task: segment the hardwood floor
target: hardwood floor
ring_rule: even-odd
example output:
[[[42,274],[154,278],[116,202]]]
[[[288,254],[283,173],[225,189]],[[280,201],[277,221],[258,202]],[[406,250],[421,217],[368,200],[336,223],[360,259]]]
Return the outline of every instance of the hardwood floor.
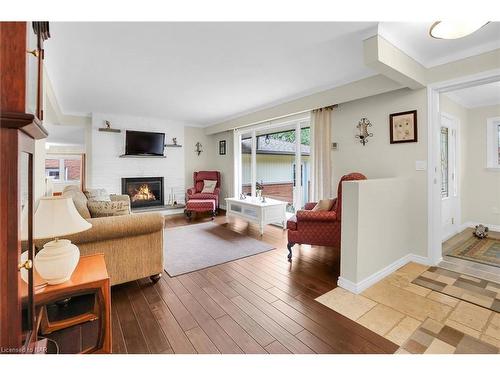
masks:
[[[172,278],[165,273],[157,284],[152,284],[149,278],[113,287],[112,292],[113,353],[389,353],[393,353],[398,347],[393,343],[315,301],[316,297],[334,288],[339,272],[339,255],[329,248],[303,246],[295,249],[292,263],[287,262],[286,233],[277,227],[267,226],[262,240],[276,246],[275,250]],[[233,230],[260,239],[257,228],[242,221],[225,224],[225,216],[218,216],[215,221],[218,225],[227,225]],[[189,225],[181,215],[168,217],[166,227]],[[191,224],[208,221],[203,219],[193,220]]]

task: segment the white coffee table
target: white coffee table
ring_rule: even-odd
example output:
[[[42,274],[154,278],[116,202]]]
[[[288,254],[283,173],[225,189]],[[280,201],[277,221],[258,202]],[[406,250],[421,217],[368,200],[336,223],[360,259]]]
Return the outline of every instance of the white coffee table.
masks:
[[[264,231],[264,226],[268,224],[280,223],[285,230],[286,228],[286,210],[287,202],[267,198],[264,203],[259,199],[251,197],[247,197],[246,199],[242,200],[238,198],[226,198],[226,217],[229,221],[229,217],[238,217],[247,221],[259,224],[260,234],[263,235]]]

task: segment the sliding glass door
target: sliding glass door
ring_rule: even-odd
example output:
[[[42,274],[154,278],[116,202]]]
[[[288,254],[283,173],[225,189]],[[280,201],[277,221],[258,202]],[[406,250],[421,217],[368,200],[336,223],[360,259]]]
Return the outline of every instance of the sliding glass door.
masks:
[[[241,142],[240,140],[241,148],[240,156],[241,158],[241,183],[240,185],[241,193],[247,196],[252,196],[252,140],[252,133],[245,133],[241,135]]]
[[[302,208],[304,203],[308,201],[310,189],[310,138],[309,117],[304,117],[293,121],[270,124],[268,123],[248,129],[235,131],[235,143],[237,149],[234,154],[239,156],[235,162],[235,189],[238,193],[253,197],[262,196],[267,200],[272,199],[287,202],[287,212],[291,215],[298,209]]]
[[[295,213],[296,193],[294,178],[295,176],[296,132],[294,128],[290,129],[286,127],[281,129],[265,129],[257,132],[256,143],[256,190],[261,189],[262,196],[268,198],[287,202],[287,212]]]
[[[303,208],[305,204],[310,201],[311,191],[311,148],[311,130],[309,121],[301,123],[300,135],[301,134],[300,140],[301,162],[301,203],[300,208]]]

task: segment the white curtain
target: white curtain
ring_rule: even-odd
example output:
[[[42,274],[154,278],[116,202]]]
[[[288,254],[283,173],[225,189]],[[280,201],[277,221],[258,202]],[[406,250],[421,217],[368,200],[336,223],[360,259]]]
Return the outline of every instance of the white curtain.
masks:
[[[331,130],[332,122],[331,122],[333,107],[327,107],[311,111],[311,118],[312,170],[312,201],[317,201],[320,199],[326,199],[332,197],[331,148]]]

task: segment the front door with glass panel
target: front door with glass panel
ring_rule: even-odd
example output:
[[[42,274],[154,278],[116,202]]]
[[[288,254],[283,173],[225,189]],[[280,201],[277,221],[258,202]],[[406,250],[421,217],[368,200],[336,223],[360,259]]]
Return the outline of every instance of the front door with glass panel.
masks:
[[[460,218],[459,217],[459,201],[458,192],[457,169],[457,133],[458,129],[456,120],[444,114],[441,117],[440,146],[441,172],[441,193],[442,201],[441,205],[442,233],[442,240],[445,240],[458,232]]]

